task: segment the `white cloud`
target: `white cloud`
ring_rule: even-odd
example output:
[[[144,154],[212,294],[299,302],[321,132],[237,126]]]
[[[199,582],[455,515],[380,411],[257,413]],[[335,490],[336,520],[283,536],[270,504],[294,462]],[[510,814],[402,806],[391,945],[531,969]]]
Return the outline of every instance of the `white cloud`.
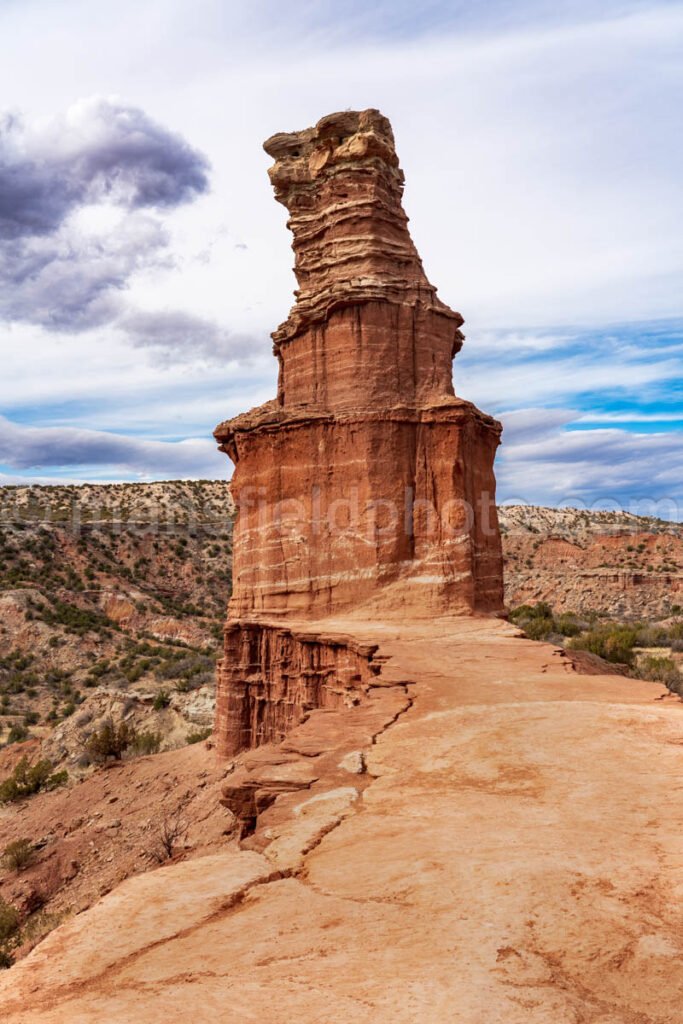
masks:
[[[516,434],[514,428],[505,437],[497,467],[499,500],[552,505],[607,504],[679,520],[683,520],[683,449],[678,432],[666,431],[646,434],[616,429],[563,429],[573,424],[567,413],[563,419],[553,411],[531,409],[504,418],[504,422],[521,416],[524,429]],[[580,417],[576,416],[573,423],[580,423]]]
[[[217,452],[215,443],[208,440],[191,438],[178,442],[155,441],[106,432],[65,427],[33,427],[17,424],[0,416],[0,463],[15,469],[41,469],[69,466],[80,467],[106,466],[116,470],[149,477],[155,476],[194,477],[223,475],[221,469],[225,470],[226,457]]]
[[[226,364],[233,362],[249,362],[258,357],[259,343],[265,340],[242,334],[235,334],[202,317],[177,310],[151,311],[138,310],[124,315],[116,325],[126,333],[134,347],[151,349],[164,366],[170,366],[174,364],[204,362]]]
[[[203,4],[207,29],[194,32],[190,42],[182,32],[190,11],[184,3],[167,4],[163,48],[146,54],[143,75],[140,31],[150,14],[123,3],[109,46],[88,18],[55,63],[48,58],[50,97],[12,56],[0,70],[0,85],[43,111],[73,89],[73,78],[64,72],[72,46],[82,57],[84,36],[91,39],[87,60],[79,66],[79,91],[107,92],[113,79],[126,82],[135,101],[186,136],[210,156],[215,175],[214,195],[181,219],[187,251],[202,252],[217,223],[226,223],[246,252],[230,246],[174,283],[181,288],[186,311],[218,318],[235,330],[276,325],[286,313],[293,284],[284,213],[272,202],[261,141],[275,130],[304,127],[329,110],[376,105],[392,118],[407,179],[406,204],[427,269],[446,301],[482,324],[568,324],[668,316],[679,311],[681,201],[677,170],[682,145],[677,128],[681,76],[674,59],[683,35],[683,14],[678,6],[650,4],[623,18],[613,14],[626,6],[614,4],[591,18],[587,3],[576,9],[586,20],[569,26],[531,18],[525,29],[497,31],[493,18],[478,32],[439,32],[410,43],[390,37],[368,44],[318,27],[313,38],[306,37],[306,7],[294,4],[281,19],[231,17],[230,33],[208,33],[215,6]],[[64,5],[40,6],[47,20],[42,37],[56,20],[63,24]],[[23,18],[14,12],[15,31],[36,15],[29,3]],[[298,38],[294,46],[281,46],[282,33]],[[128,47],[117,49],[116,38],[126,35]],[[181,54],[182,75],[175,74]]]
[[[167,251],[169,236],[159,220],[148,213],[175,208],[208,190],[207,160],[181,138],[152,121],[141,109],[110,99],[97,97],[75,103],[66,113],[43,124],[25,124],[16,114],[0,118],[0,319],[39,324],[50,330],[82,330],[114,320],[122,308],[120,294],[136,272],[172,262]],[[119,212],[106,230],[93,230],[99,208],[105,203],[107,219]]]
[[[615,425],[622,412],[599,407],[596,420],[577,399],[588,392],[657,397],[681,378],[680,354],[653,336],[609,341],[585,327],[680,315],[681,246],[680,131],[682,9],[667,3],[552,4],[544,0],[517,4],[383,4],[371,11],[354,2],[342,12],[330,5],[259,3],[228,8],[217,0],[151,0],[147,4],[28,0],[0,7],[0,34],[13,40],[0,65],[0,90],[25,108],[30,120],[70,107],[81,95],[122,93],[151,120],[186,138],[212,161],[212,194],[163,218],[171,264],[127,275],[129,330],[89,329],[78,339],[23,326],[0,332],[0,408],[41,422],[145,430],[151,436],[208,435],[216,421],[273,395],[276,370],[267,335],[288,313],[294,283],[286,214],[272,199],[261,141],[275,131],[304,127],[334,108],[378,106],[392,119],[407,180],[406,209],[428,272],[443,298],[466,316],[467,344],[455,364],[456,391],[488,410],[526,408],[509,419],[502,479],[550,496],[565,487],[600,486],[609,478],[641,491],[651,471],[643,460],[661,458],[654,442],[636,439],[631,460],[626,430],[618,442],[597,432],[581,451],[561,440],[573,419]],[[61,139],[97,136],[82,112],[59,133],[42,128],[46,149],[68,159],[77,143]],[[513,455],[516,440],[546,438],[543,468],[520,446]],[[560,406],[534,421],[528,406]],[[611,452],[616,466],[603,465],[602,452]],[[88,234],[82,213],[76,229]],[[40,303],[27,291],[27,308]]]

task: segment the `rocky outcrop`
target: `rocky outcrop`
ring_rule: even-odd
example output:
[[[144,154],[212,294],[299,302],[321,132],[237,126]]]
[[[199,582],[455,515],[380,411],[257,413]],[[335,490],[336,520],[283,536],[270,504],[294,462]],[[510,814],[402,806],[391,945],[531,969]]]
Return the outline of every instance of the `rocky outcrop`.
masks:
[[[376,394],[385,406],[389,397],[404,404],[417,396],[452,394],[450,361],[462,345],[462,317],[440,301],[426,276],[410,235],[401,202],[404,178],[399,166],[390,122],[376,110],[330,114],[306,131],[272,136],[263,146],[275,162],[269,173],[277,200],[289,209],[298,284],[297,301],[287,320],[272,334],[282,371],[279,404],[318,404],[356,408]],[[358,345],[348,345],[354,328]],[[351,315],[335,317],[334,312],[345,310]],[[419,334],[419,346],[411,336],[414,330]],[[421,365],[412,366],[416,354]]]
[[[219,743],[226,754],[283,736],[309,707],[333,707],[358,692],[371,666],[365,656],[276,628],[280,622],[308,622],[342,613],[408,618],[500,611],[502,604],[502,558],[495,504],[494,457],[501,425],[454,394],[450,363],[462,344],[461,317],[436,297],[410,236],[401,202],[403,183],[390,123],[376,110],[331,114],[306,131],[273,136],[264,146],[275,161],[269,172],[277,200],[289,209],[298,289],[290,317],[272,334],[280,369],[277,399],[218,426],[215,438],[236,465],[231,487],[237,513],[234,537],[233,590],[219,682],[217,713]]]
[[[444,305],[427,279],[410,236],[401,203],[403,183],[389,122],[375,110],[330,115],[306,131],[272,137],[264,147],[276,159],[270,173],[277,197],[289,209],[299,290],[295,307],[273,336],[280,372],[277,399],[217,427],[216,438],[235,463],[232,490],[237,510],[231,619],[319,618],[371,601],[375,614],[421,617],[450,612],[497,611],[502,605],[501,551],[494,501],[493,461],[501,426],[453,393],[450,362],[462,343],[461,316]]]
[[[216,729],[219,752],[230,757],[245,748],[280,741],[314,709],[349,707],[361,702],[370,682],[380,669],[379,664],[373,664],[374,645],[357,643],[348,639],[334,638],[253,623],[230,622],[225,630],[225,655],[218,672]]]

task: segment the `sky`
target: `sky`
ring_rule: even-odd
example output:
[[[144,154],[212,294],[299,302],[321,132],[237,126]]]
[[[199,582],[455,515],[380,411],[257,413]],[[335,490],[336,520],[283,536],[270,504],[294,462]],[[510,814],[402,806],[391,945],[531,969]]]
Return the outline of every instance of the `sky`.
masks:
[[[210,437],[215,424],[274,396],[277,372],[269,335],[288,314],[295,284],[285,210],[273,201],[262,142],[274,132],[302,129],[335,109],[377,107],[392,120],[406,185],[404,202],[427,273],[443,300],[465,317],[466,344],[453,365],[456,392],[503,420],[504,441],[497,463],[499,500],[634,510],[683,520],[683,201],[682,197],[683,3],[490,0],[428,3],[252,0],[241,4],[215,0],[0,0],[0,483],[226,477],[231,465]]]

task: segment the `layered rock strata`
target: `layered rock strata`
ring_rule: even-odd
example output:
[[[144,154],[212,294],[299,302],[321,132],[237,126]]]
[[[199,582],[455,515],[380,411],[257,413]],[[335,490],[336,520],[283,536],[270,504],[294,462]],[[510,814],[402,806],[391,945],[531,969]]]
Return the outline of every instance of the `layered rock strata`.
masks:
[[[280,741],[314,709],[334,709],[353,706],[361,702],[381,665],[372,662],[376,646],[310,633],[301,633],[282,627],[272,627],[252,622],[229,622],[225,631],[224,657],[219,668],[216,723],[219,751],[228,756],[248,747]]]
[[[348,612],[387,618],[499,612],[502,606],[502,557],[496,512],[493,462],[502,429],[497,422],[454,394],[450,363],[462,344],[462,317],[438,299],[410,237],[402,204],[403,181],[389,121],[376,110],[331,114],[306,131],[272,136],[264,146],[275,161],[269,172],[277,200],[289,209],[298,289],[289,317],[272,335],[280,369],[277,399],[219,425],[215,438],[236,465],[231,487],[237,513],[234,537],[234,589],[229,608],[225,659],[219,675],[218,719],[223,748],[228,753],[282,734],[313,701],[338,700],[338,688],[302,679],[285,657],[279,622],[303,622]]]

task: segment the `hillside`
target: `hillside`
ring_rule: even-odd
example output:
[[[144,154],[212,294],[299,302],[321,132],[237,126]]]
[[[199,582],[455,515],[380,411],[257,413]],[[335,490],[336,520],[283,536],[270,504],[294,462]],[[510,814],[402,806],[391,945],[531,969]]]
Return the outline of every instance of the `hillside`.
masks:
[[[508,506],[499,510],[505,560],[506,604],[510,607],[544,600],[559,612],[596,613],[618,619],[654,620],[678,613],[683,605],[683,526],[652,518],[638,517],[625,512],[590,512],[572,509],[554,509],[529,506]]]
[[[230,588],[232,522],[226,484],[217,482],[172,482],[160,484],[3,488],[0,493],[0,739],[22,738],[27,728],[39,736],[49,727],[70,718],[87,698],[125,691],[132,701],[163,692],[181,711],[189,696],[203,690],[209,703],[202,716],[210,722],[215,656]],[[171,745],[180,743],[177,727]]]
[[[231,584],[232,506],[226,481],[108,485],[0,488],[0,742],[45,734],[60,726],[48,750],[54,761],[78,772],[82,767],[83,732],[76,712],[86,700],[89,720],[125,713],[161,735],[161,750],[181,745],[187,732],[207,728],[211,721],[215,661]],[[506,562],[506,600],[509,608],[543,601],[559,612],[596,613],[613,618],[653,620],[677,614],[683,599],[683,527],[623,513],[513,506],[499,510]],[[152,703],[161,690],[165,707],[153,710]]]

